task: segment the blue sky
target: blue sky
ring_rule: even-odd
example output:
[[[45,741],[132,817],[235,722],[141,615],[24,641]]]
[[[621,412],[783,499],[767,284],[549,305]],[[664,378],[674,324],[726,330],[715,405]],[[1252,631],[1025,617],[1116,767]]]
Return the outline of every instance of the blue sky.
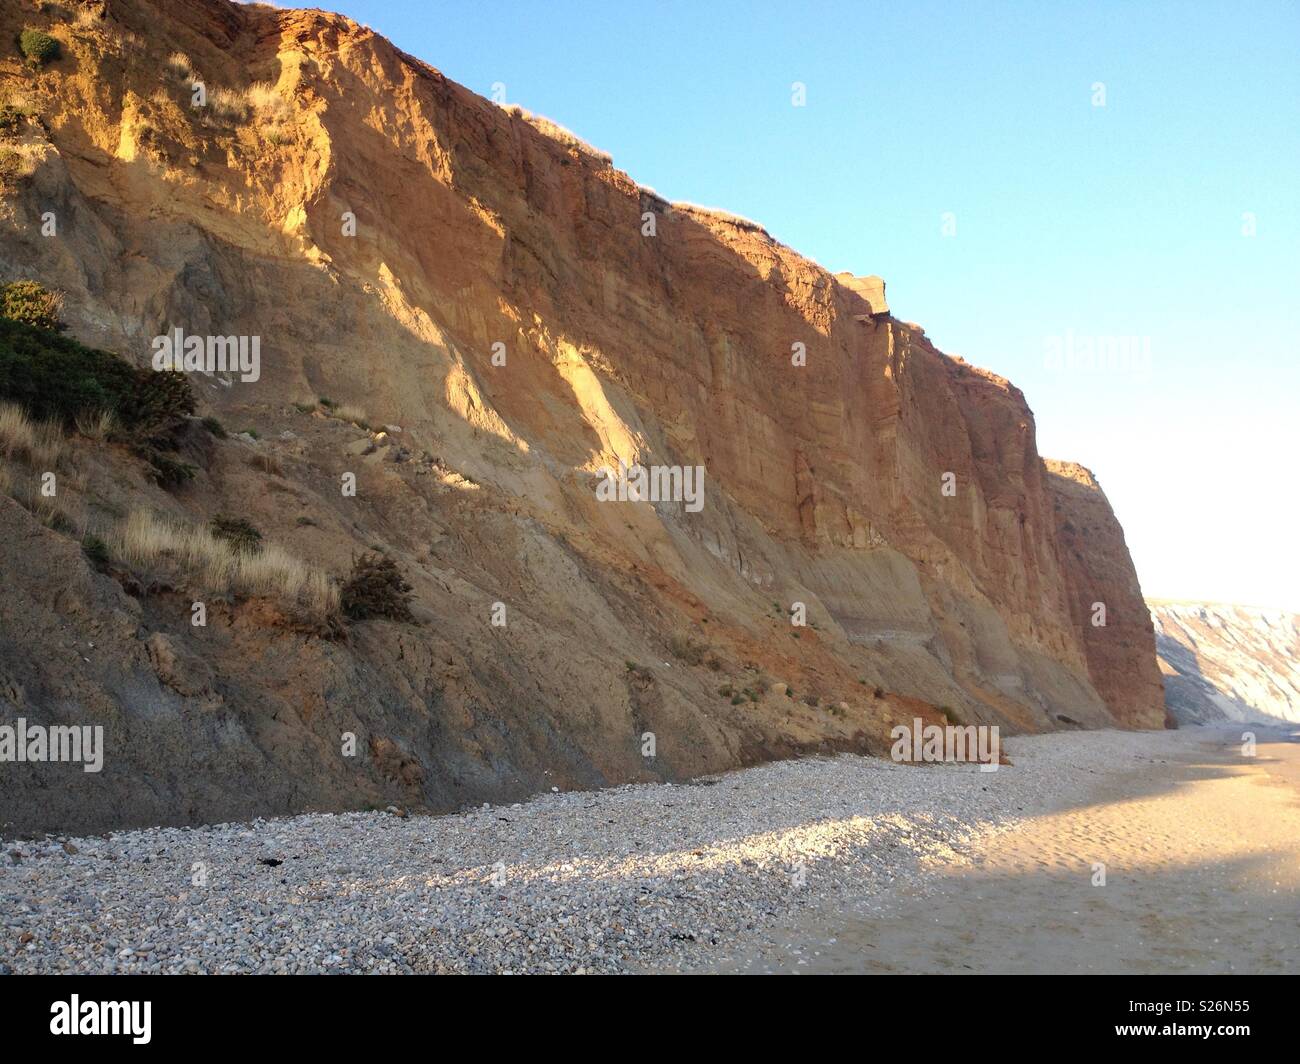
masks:
[[[1300,395],[1300,3],[737,3],[419,2],[411,0],[335,0],[338,9],[485,96],[501,81],[508,99],[553,119],[613,155],[615,165],[662,195],[744,214],[828,269],[883,275],[894,314],[922,324],[939,347],[1007,376],[1023,389],[1037,419],[1040,451],[1092,467],[1119,513],[1147,595],[1300,607],[1300,566],[1296,562]],[[806,106],[792,106],[793,82],[806,85]],[[1113,354],[1090,363],[1083,351],[1088,343]]]

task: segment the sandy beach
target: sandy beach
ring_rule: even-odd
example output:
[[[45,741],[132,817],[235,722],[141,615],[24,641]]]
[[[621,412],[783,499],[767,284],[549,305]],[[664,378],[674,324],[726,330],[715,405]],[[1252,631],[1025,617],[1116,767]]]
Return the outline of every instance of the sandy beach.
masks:
[[[1067,808],[1029,818],[1007,831],[986,835],[966,860],[949,861],[934,877],[902,888],[881,908],[874,899],[853,898],[806,913],[711,967],[718,971],[854,973],[1295,973],[1300,966],[1300,747],[1285,729],[1254,728],[1260,742],[1254,759],[1241,756],[1242,726],[1186,729],[1152,745],[1139,766],[1099,777]],[[1105,865],[1104,886],[1095,866]]]

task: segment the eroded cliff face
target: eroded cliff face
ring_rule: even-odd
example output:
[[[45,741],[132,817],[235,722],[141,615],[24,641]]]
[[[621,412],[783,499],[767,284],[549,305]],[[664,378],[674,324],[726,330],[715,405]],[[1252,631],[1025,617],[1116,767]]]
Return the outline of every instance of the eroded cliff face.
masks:
[[[0,689],[8,714],[112,720],[118,751],[96,781],[76,781],[56,816],[33,811],[34,773],[2,818],[21,829],[200,819],[391,801],[436,809],[556,787],[680,777],[813,749],[884,750],[892,723],[938,713],[1032,731],[1061,724],[1159,726],[1163,713],[1149,625],[1120,529],[1101,492],[1044,467],[1025,397],[1004,379],[936,351],[919,328],[892,319],[875,280],[833,276],[746,221],[664,202],[593,152],[482,99],[341,16],[224,3],[112,0],[102,21],[72,27],[0,0],[5,27],[37,23],[63,40],[65,56],[36,75],[10,55],[0,65],[0,91],[22,94],[40,118],[23,127],[24,171],[4,179],[0,280],[31,276],[66,292],[65,314],[77,338],[146,363],[152,338],[166,330],[262,337],[261,379],[252,383],[195,377],[204,405],[230,427],[259,431],[215,445],[191,486],[168,496],[109,450],[82,456],[88,521],[140,504],[194,520],[236,511],[313,563],[342,574],[354,552],[376,544],[400,560],[416,590],[419,626],[367,621],[336,642],[268,623],[255,603],[231,602],[216,633],[189,628],[185,595],[133,595],[85,566],[16,505],[0,514],[24,548],[4,558],[15,587],[0,605]],[[705,467],[705,505],[598,502],[601,469],[623,465]],[[272,85],[242,116],[189,106],[195,77],[212,89]],[[292,405],[301,396],[355,404],[373,426],[400,426],[382,437]],[[57,664],[30,650],[57,631],[102,651]],[[362,756],[340,760],[339,734],[362,735]],[[1087,603],[1107,602],[1108,627],[1088,624]],[[194,69],[182,80],[167,65],[177,49]],[[357,497],[340,496],[339,476],[357,473]],[[57,238],[41,236],[42,214],[58,216]],[[806,604],[809,626],[790,625],[793,604]],[[733,703],[724,686],[756,692]]]

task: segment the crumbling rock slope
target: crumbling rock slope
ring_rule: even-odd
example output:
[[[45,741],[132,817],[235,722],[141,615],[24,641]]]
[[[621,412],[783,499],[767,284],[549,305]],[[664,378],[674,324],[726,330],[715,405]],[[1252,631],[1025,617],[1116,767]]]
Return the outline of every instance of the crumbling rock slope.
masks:
[[[18,133],[23,163],[0,177],[0,282],[29,276],[63,292],[71,334],[144,365],[163,331],[261,337],[261,378],[192,375],[204,413],[243,433],[204,448],[194,481],[170,493],[148,483],[131,457],[108,444],[75,443],[81,531],[96,531],[143,505],[179,522],[232,514],[338,579],[358,552],[377,547],[398,561],[414,588],[415,623],[362,620],[336,635],[288,623],[269,602],[238,597],[212,603],[206,628],[189,624],[192,595],[179,583],[145,585],[90,566],[71,535],[0,498],[0,702],[4,717],[106,726],[105,769],[92,775],[64,765],[4,766],[0,832],[99,828],[377,805],[440,809],[545,790],[686,777],[770,758],[841,749],[883,753],[893,722],[945,717],[1033,732],[1064,725],[1158,727],[1164,719],[1149,620],[1117,522],[1091,475],[1042,461],[1025,397],[1006,380],[937,351],[921,330],[891,317],[879,278],[832,275],[743,219],[663,201],[572,137],[479,97],[342,16],[206,0],[110,0],[77,22],[0,0],[5,44],[20,24],[46,29],[61,41],[63,57],[35,71],[12,52],[0,59],[0,92],[22,97],[34,114]],[[601,469],[620,465],[704,466],[704,505],[597,501]],[[192,106],[193,81],[225,91],[222,108]],[[1096,601],[1106,603],[1106,627],[1090,623]],[[57,236],[41,235],[46,212],[58,217]],[[340,418],[319,397],[360,410]]]

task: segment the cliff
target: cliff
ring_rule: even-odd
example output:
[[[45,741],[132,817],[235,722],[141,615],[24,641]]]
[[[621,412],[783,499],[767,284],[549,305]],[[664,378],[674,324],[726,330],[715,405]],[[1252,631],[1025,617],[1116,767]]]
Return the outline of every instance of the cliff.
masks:
[[[547,789],[686,777],[764,759],[839,748],[881,753],[893,721],[944,715],[1032,732],[1062,725],[1158,727],[1163,715],[1147,616],[1118,524],[1100,491],[1044,466],[1025,397],[1005,379],[938,352],[920,329],[890,317],[879,278],[835,277],[741,218],[663,201],[564,130],[486,101],[343,16],[205,1],[114,0],[73,23],[0,0],[4,27],[43,27],[62,42],[62,57],[35,71],[14,53],[0,61],[0,91],[31,115],[12,132],[0,203],[0,280],[32,277],[65,293],[64,316],[76,338],[148,366],[154,338],[166,332],[260,338],[260,377],[192,374],[204,413],[243,433],[194,447],[195,479],[173,492],[151,485],[135,459],[110,443],[75,442],[73,499],[62,523],[0,498],[0,545],[9,592],[0,601],[0,696],[7,717],[106,724],[108,757],[98,776],[33,765],[7,774],[2,832],[200,820],[391,802],[435,810]],[[257,595],[222,596],[203,629],[189,624],[194,595],[185,585],[88,565],[75,539],[113,530],[141,505],[180,523],[233,514],[337,580],[359,551],[381,548],[413,584],[416,624],[366,620],[339,637],[291,623]],[[622,465],[704,467],[704,505],[598,501],[601,470]],[[1108,626],[1087,623],[1095,600],[1107,602]],[[343,735],[358,737],[357,755],[340,754]]]

